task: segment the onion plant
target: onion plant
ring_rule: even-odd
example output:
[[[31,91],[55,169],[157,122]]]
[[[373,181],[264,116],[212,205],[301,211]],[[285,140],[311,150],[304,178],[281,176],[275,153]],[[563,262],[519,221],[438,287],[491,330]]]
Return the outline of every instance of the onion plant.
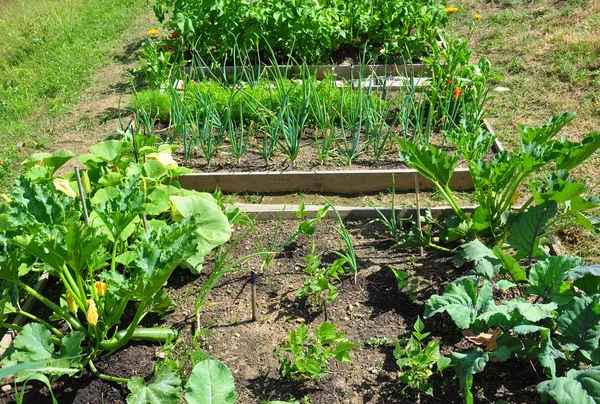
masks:
[[[317,88],[314,81],[309,82],[314,86],[311,92],[312,96],[310,105],[311,109],[311,113],[315,120],[315,126],[314,137],[319,163],[323,165],[331,153],[337,139],[336,137],[335,124],[331,112],[331,97],[335,82],[331,79],[321,83],[321,87]],[[325,90],[320,90],[324,88],[325,86]]]

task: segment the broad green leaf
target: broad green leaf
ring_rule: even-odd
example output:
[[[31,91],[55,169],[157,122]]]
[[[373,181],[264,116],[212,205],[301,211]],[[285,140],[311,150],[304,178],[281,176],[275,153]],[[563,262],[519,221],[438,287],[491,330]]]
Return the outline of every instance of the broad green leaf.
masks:
[[[126,154],[132,150],[132,144],[127,142],[116,140],[108,140],[94,145],[91,149],[91,154],[87,155],[82,155],[77,159],[84,164],[91,157],[96,160],[111,163],[115,163],[119,160]]]
[[[23,328],[22,332],[16,336],[13,342],[15,349],[12,358],[21,362],[35,362],[51,360],[54,352],[54,346],[51,341],[52,336],[49,330],[41,324],[37,323],[28,323]]]
[[[127,404],[154,404],[158,403],[165,404],[177,404],[182,394],[181,385],[181,381],[177,373],[168,365],[163,364],[157,366],[153,379],[147,385],[144,379],[138,376],[133,376],[127,384],[128,388],[131,392],[127,399]]]
[[[333,357],[338,360],[342,362],[351,362],[351,358],[348,351],[349,351],[361,345],[357,344],[348,342],[340,342],[333,353]]]
[[[583,357],[588,361],[592,363],[598,363],[600,360],[600,349],[599,345],[600,333],[600,313],[593,309],[598,305],[599,294],[592,297],[588,296],[576,296],[563,310],[556,320],[557,326],[557,330],[561,333],[558,338],[565,348],[571,351],[580,351]]]
[[[476,320],[480,311],[487,311],[491,306],[495,306],[492,299],[492,287],[490,283],[485,281],[478,294],[476,286],[472,279],[465,278],[454,282],[447,286],[443,295],[433,295],[428,301],[425,309],[424,318],[428,318],[437,313],[446,312],[448,313],[458,328],[465,329],[469,328]]]
[[[589,295],[592,295],[600,291],[600,265],[591,265],[587,266],[580,266],[569,272],[568,277],[572,280],[575,286]],[[580,264],[583,264],[582,260]]]
[[[543,402],[547,402],[552,399],[558,404],[596,404],[600,403],[600,367],[595,367],[585,370],[580,370],[572,369],[568,371],[566,376],[544,381],[537,385],[537,390],[541,395]]]
[[[79,367],[81,362],[81,357],[82,351],[81,344],[85,337],[83,333],[76,331],[68,334],[63,337],[61,341],[61,345],[59,353],[59,359],[66,361],[65,367]]]
[[[170,203],[169,196],[166,192],[161,189],[155,189],[148,195],[148,199],[150,202],[144,204],[144,208],[146,212],[150,215],[156,216],[164,212],[167,212],[170,208]]]
[[[147,160],[143,166],[143,173],[144,177],[157,181],[163,177],[168,174],[168,170],[165,167],[160,161],[156,160]]]
[[[227,219],[220,208],[209,194],[204,195],[199,195],[180,197],[171,196],[171,202],[176,211],[184,218],[188,218],[193,217],[197,226],[195,231],[198,237],[196,254],[192,257],[188,258],[187,264],[193,271],[197,272],[201,269],[198,266],[206,255],[214,248],[226,242],[231,237],[231,228]]]
[[[489,280],[493,279],[499,273],[499,261],[492,250],[486,246],[480,241],[477,238],[462,245],[460,250],[453,259],[456,264],[457,261],[464,262],[470,261],[474,262],[474,266],[475,272]]]
[[[514,257],[511,255],[504,253],[500,247],[496,246],[493,251],[495,256],[500,260],[501,266],[501,272],[509,274],[515,282],[522,282],[527,281],[527,275],[524,269],[520,267]]]
[[[531,303],[522,298],[516,298],[509,301],[502,302],[511,310],[516,311],[520,314],[527,320],[535,323],[543,319],[553,317],[553,310],[557,309],[558,305],[554,302],[546,304],[539,304]]]
[[[572,142],[562,139],[553,144],[553,151],[556,155],[555,161],[557,170],[571,170],[580,164],[593,154],[600,146],[600,133],[596,132],[593,132],[586,135],[586,137],[580,142]]]
[[[237,394],[235,391],[234,380],[232,374],[225,364],[219,361],[213,360],[204,360],[195,366],[189,379],[189,384],[185,395],[185,399],[188,404],[234,404],[237,400]]]
[[[473,379],[473,375],[482,371],[489,359],[488,353],[481,351],[466,352],[468,353],[453,352],[451,355],[451,360],[454,365],[454,369],[460,382],[460,386],[467,404],[473,404],[474,402],[473,396],[471,390]]]
[[[530,285],[529,293],[543,298],[547,301],[553,301],[560,305],[566,304],[573,298],[573,293],[568,285],[565,281],[567,275],[571,269],[583,264],[582,258],[567,256],[552,256],[538,262],[530,269],[529,280]]]
[[[526,211],[519,215],[513,224],[511,232],[507,239],[510,246],[517,250],[516,260],[527,259],[531,262],[532,258],[536,258],[545,256],[539,249],[539,241],[538,237],[543,233],[549,220],[555,216],[557,211],[557,204],[553,200],[540,205],[533,206]]]
[[[39,165],[43,167],[49,168],[49,174],[52,175],[52,174],[75,156],[73,152],[61,149],[58,149],[53,154],[45,153],[37,153],[30,156],[22,163],[25,167],[30,168],[34,167],[35,165]]]
[[[400,159],[415,169],[426,178],[445,189],[448,185],[460,158],[458,155],[451,155],[440,149],[438,149],[433,146],[423,146],[413,142],[398,139],[401,148]]]
[[[544,144],[557,134],[563,127],[574,119],[578,115],[573,112],[567,112],[548,118],[547,122],[541,127],[537,128],[533,128],[522,125],[517,125],[523,143],[530,143],[534,142],[540,144]]]

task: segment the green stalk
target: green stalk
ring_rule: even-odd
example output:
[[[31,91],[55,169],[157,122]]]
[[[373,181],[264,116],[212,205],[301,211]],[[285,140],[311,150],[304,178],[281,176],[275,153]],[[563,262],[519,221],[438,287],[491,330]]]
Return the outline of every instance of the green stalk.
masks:
[[[131,380],[130,379],[111,376],[106,375],[99,372],[91,360],[88,363],[91,372],[97,377],[103,380],[112,382],[123,383],[127,383]]]
[[[68,322],[75,330],[82,332],[87,336],[89,336],[88,331],[80,324],[78,320],[73,317],[70,313],[54,303],[42,295],[33,288],[28,285],[20,280],[18,279],[14,282],[29,294],[41,302],[46,305]]]
[[[115,236],[115,242],[114,240],[113,245],[111,257],[111,271],[115,271],[116,269],[116,262],[117,244],[117,239]]]
[[[28,312],[21,310],[20,309],[17,313],[34,321],[40,323],[54,333],[57,337],[61,338],[64,336],[61,332],[46,321]]]
[[[71,295],[77,305],[81,310],[85,310],[86,308],[85,300],[81,300],[81,296],[79,295],[77,286],[74,287],[71,282],[75,283],[74,282],[71,276],[67,277],[66,275],[69,271],[65,268],[63,271],[59,272],[59,276],[64,285],[67,290]]]

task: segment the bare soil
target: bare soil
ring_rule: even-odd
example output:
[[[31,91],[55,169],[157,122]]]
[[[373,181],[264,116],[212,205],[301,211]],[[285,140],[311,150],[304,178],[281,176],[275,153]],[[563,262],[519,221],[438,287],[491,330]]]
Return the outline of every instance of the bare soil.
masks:
[[[306,395],[316,404],[343,403],[462,403],[458,382],[451,369],[433,378],[434,398],[407,390],[403,395],[391,342],[409,336],[417,316],[422,316],[425,302],[432,294],[440,293],[448,282],[463,274],[465,269],[456,269],[447,254],[428,250],[422,259],[417,250],[394,250],[383,229],[377,225],[369,226],[361,233],[364,223],[352,222],[346,224],[352,236],[360,268],[356,278],[350,274],[335,284],[341,294],[327,307],[328,320],[339,325],[339,330],[344,331],[348,340],[361,345],[351,352],[352,363],[331,363],[331,373],[318,383],[282,379],[280,362],[275,353],[288,337],[290,330],[304,323],[311,329],[325,321],[324,311],[313,310],[310,304],[296,299],[295,294],[304,279],[303,269],[307,263],[302,258],[310,252],[312,240],[301,236],[284,248],[267,270],[258,276],[257,291],[257,321],[251,321],[251,289],[249,272],[239,272],[221,279],[209,296],[200,313],[199,347],[191,342],[196,331],[195,296],[211,271],[212,263],[209,259],[202,275],[195,276],[183,270],[172,277],[167,289],[177,307],[163,319],[150,317],[146,325],[160,324],[179,329],[182,335],[173,349],[163,349],[159,355],[181,362],[188,373],[191,367],[189,361],[190,353],[199,348],[214,358],[225,362],[234,376],[240,403],[260,403],[276,400],[302,399]],[[475,375],[473,390],[478,403],[492,403],[502,400],[511,403],[539,403],[535,388],[537,381],[528,366],[515,358],[504,363],[489,363],[483,373]],[[79,379],[60,379],[53,388],[59,402],[92,403],[124,403],[127,393],[125,385],[98,380],[86,373]],[[132,345],[99,363],[99,369],[108,374],[123,377],[139,375],[149,379],[159,346]],[[432,332],[432,338],[442,341],[442,353],[446,355],[453,351],[473,349],[448,318],[438,316],[425,321],[426,331]],[[317,227],[315,238],[318,252],[322,252],[324,265],[330,264],[337,257],[330,251],[340,249],[340,240],[333,228],[339,225],[334,221],[326,221]],[[409,277],[423,282],[412,298],[398,290],[391,268],[407,271]],[[256,238],[247,235],[233,250],[231,258],[236,259],[257,251]],[[25,402],[48,402],[47,390],[33,383]],[[267,221],[259,223],[258,233],[263,242],[272,239],[276,223]],[[285,222],[280,231],[279,244],[295,231],[298,222]],[[260,258],[252,258],[246,264],[250,267],[260,268]],[[0,402],[12,402],[12,393],[0,395]]]

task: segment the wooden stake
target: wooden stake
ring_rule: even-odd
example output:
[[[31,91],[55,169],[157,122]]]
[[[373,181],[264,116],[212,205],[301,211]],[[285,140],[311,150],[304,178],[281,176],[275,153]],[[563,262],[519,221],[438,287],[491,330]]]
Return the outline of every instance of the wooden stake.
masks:
[[[79,168],[75,166],[75,171],[79,192],[80,197],[83,209],[85,223],[89,225],[89,218],[86,204],[85,193],[83,189],[82,183],[80,175]]]
[[[420,204],[419,185],[419,174],[417,173],[416,172],[414,176],[415,180],[415,191],[416,199],[417,221],[417,225],[420,232],[422,233],[421,214]],[[424,257],[424,252],[423,247],[420,247],[420,257]]]

